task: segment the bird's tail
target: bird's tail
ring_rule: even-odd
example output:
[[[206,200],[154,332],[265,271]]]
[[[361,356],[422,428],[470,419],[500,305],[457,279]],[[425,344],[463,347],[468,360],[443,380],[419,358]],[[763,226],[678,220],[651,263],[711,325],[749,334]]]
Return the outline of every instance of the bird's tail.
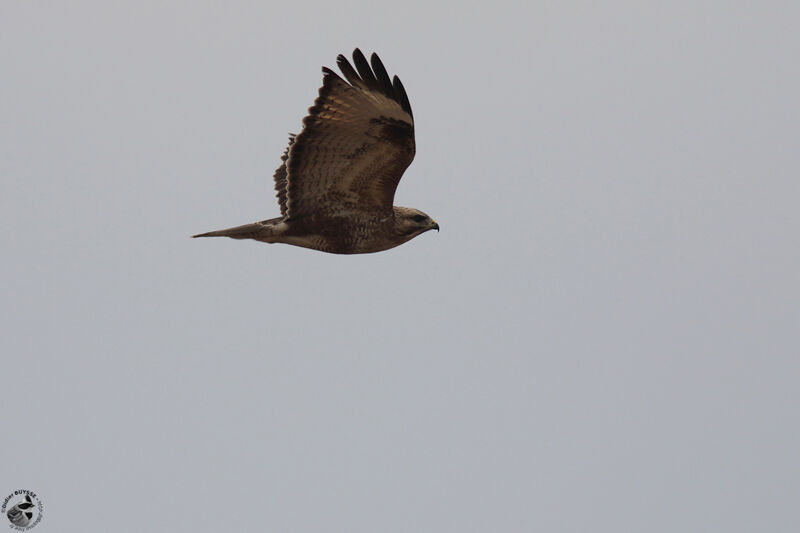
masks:
[[[200,234],[193,235],[192,238],[203,237],[228,237],[236,239],[247,239],[266,240],[275,235],[275,226],[282,218],[277,218],[268,220],[229,228]]]

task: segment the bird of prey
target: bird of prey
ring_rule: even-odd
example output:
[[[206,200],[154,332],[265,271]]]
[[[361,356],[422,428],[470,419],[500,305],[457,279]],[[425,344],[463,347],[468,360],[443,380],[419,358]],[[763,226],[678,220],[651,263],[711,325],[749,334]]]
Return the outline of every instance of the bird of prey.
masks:
[[[290,135],[288,146],[281,158],[282,165],[273,173],[281,217],[197,235],[193,237],[228,237],[236,239],[251,239],[268,243],[283,243],[336,254],[372,253],[393,248],[431,229],[439,230],[438,224],[426,214],[414,208],[393,206],[394,194],[401,177],[415,155],[413,113],[405,90],[397,75],[391,80],[380,58],[373,52],[370,64],[359,49],[353,51],[354,68],[342,54],[337,57],[337,63],[346,81],[330,69],[323,67],[323,84],[314,103],[303,120],[303,127],[298,135]]]

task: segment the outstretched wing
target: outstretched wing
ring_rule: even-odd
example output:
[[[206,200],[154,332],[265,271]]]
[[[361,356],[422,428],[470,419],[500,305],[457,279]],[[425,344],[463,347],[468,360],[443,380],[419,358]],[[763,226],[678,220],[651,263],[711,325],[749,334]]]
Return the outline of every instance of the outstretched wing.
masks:
[[[371,66],[358,48],[353,54],[355,70],[343,55],[338,56],[337,63],[347,82],[328,68],[323,68],[323,85],[314,104],[303,121],[304,127],[290,145],[286,167],[285,208],[289,219],[315,213],[335,216],[359,213],[378,214],[391,212],[395,190],[403,173],[413,159],[415,152],[413,117],[407,95],[399,78],[390,79],[382,63],[376,54],[371,55]],[[282,213],[285,205],[279,191]],[[280,169],[275,173],[277,186]]]

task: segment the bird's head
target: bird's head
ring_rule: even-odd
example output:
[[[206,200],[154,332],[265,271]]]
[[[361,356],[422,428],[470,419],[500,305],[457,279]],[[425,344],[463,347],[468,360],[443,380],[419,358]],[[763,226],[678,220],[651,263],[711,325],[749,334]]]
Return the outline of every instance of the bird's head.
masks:
[[[413,208],[401,207],[394,207],[395,219],[395,227],[398,234],[404,237],[408,240],[426,231],[434,229],[439,230],[439,226],[431,217],[419,210]]]

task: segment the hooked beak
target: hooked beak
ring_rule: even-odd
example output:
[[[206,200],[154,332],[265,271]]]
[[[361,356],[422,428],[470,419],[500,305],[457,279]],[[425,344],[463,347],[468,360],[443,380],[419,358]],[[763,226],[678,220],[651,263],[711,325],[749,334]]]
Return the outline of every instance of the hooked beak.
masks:
[[[434,220],[433,222],[432,220],[433,224],[431,228],[437,230],[437,233],[440,229],[438,223],[437,224]]]

